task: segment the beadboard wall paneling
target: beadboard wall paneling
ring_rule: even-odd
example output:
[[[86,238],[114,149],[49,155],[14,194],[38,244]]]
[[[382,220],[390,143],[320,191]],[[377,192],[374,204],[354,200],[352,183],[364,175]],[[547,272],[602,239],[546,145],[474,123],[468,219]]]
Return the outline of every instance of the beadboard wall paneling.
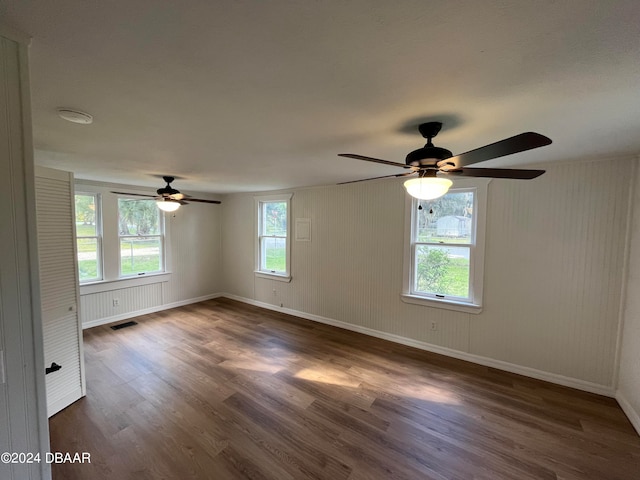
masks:
[[[120,288],[117,281],[103,284],[102,286],[81,289],[81,306],[82,322],[85,328],[113,321],[118,321],[140,314],[201,300],[205,297],[209,298],[222,290],[221,233],[222,205],[194,203],[181,207],[176,213],[165,213],[165,219],[167,250],[167,263],[171,275],[155,282],[149,277],[141,281],[142,285],[137,285]],[[76,191],[100,193],[104,205],[108,202],[114,202],[115,196],[109,191],[113,190],[140,193],[154,193],[140,187],[120,186],[80,180],[76,182]],[[103,223],[117,222],[117,210],[112,203],[108,208],[103,208]],[[194,196],[206,198],[193,192],[188,192]],[[114,307],[114,299],[120,302]],[[95,292],[96,288],[104,291]],[[111,241],[105,237],[104,242]]]
[[[401,179],[292,190],[292,218],[311,218],[312,242],[292,242],[292,280],[289,284],[255,277],[253,273],[254,202],[250,194],[228,195],[223,218],[223,269],[225,273],[225,291],[233,295],[437,346],[609,388],[613,385],[615,352],[631,173],[634,159],[616,159],[548,167],[547,173],[534,181],[493,180],[489,185],[484,296],[484,311],[478,315],[408,304],[401,301],[404,230],[404,192]],[[436,321],[437,329],[431,331],[431,321]]]
[[[630,248],[628,258],[626,291],[624,307],[623,326],[621,338],[621,346],[617,398],[620,404],[640,435],[640,165],[637,164],[635,174],[635,186],[634,190],[632,227],[630,237]]]
[[[0,377],[0,452],[39,452],[42,457],[50,450],[46,409],[46,399],[38,266],[34,173],[29,92],[28,51],[29,38],[7,28],[0,17],[0,159],[3,187],[0,191],[0,301],[0,351],[2,366]],[[0,463],[0,477],[4,480],[51,479],[51,465],[44,461],[40,463]]]
[[[629,190],[633,160],[626,160],[563,165],[551,169],[540,178],[530,182],[493,181],[490,186],[485,275],[485,314],[472,323],[470,353],[494,358],[603,385],[613,385],[616,340],[624,257]]]
[[[81,305],[82,319],[83,323],[87,323],[135,312],[147,309],[167,303],[163,301],[163,293],[162,282],[90,294],[81,295]],[[114,307],[114,300],[118,301],[119,305]]]

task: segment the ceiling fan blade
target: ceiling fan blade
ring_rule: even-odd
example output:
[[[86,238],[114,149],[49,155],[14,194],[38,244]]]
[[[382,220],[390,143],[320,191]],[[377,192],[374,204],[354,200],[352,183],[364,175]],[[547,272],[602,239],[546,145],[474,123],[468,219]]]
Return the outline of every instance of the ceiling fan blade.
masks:
[[[526,132],[467,152],[461,154],[438,162],[438,167],[445,169],[458,169],[473,164],[529,150],[548,145],[552,143],[551,139],[538,133],[530,132]]]
[[[545,173],[545,170],[517,169],[485,168],[461,168],[463,169],[447,172],[441,172],[444,173],[459,176],[483,177],[496,178],[519,179],[533,179]]]
[[[356,159],[367,161],[384,164],[404,168],[414,168],[408,165],[390,161],[354,154],[338,154],[338,156]]]
[[[220,204],[223,202],[216,200],[199,199],[195,198],[188,197],[190,198],[187,198],[188,202],[198,202],[203,203]]]
[[[121,192],[111,191],[110,193],[122,195],[137,196],[147,197],[154,198],[157,196],[155,195],[139,194],[135,193]]]
[[[392,175],[389,175],[364,179],[351,181],[343,182],[338,183],[338,185],[341,185],[354,183],[372,180],[394,177],[400,177],[405,176],[412,175],[417,172],[407,172],[409,173],[404,173]]]

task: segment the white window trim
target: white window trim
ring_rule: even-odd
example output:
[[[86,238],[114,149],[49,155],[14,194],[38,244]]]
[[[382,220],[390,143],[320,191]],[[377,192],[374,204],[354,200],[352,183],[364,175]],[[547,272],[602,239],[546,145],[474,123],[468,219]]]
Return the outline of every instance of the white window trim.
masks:
[[[259,196],[254,197],[255,206],[254,210],[255,214],[254,221],[254,237],[255,251],[254,256],[255,260],[254,273],[257,278],[265,278],[285,282],[291,282],[291,220],[292,216],[291,207],[291,200],[293,193],[273,195]],[[260,219],[261,204],[267,202],[287,202],[287,226],[286,249],[286,273],[277,273],[261,270],[260,253],[260,239],[261,217]]]
[[[469,301],[461,301],[457,299],[437,298],[430,296],[418,295],[412,292],[413,261],[412,256],[412,244],[414,223],[413,218],[413,212],[417,205],[417,200],[406,193],[405,212],[405,233],[403,267],[403,290],[401,296],[401,300],[406,303],[458,311],[475,314],[481,313],[483,306],[483,289],[486,219],[486,213],[488,190],[488,185],[492,179],[484,178],[474,178],[472,179],[455,179],[450,191],[458,189],[475,189],[475,200],[476,218],[475,233],[476,237],[472,264],[470,265],[471,273],[471,289]]]
[[[172,263],[171,252],[171,229],[166,217],[171,213],[161,212],[163,227],[163,240],[164,270],[160,272],[149,273],[142,275],[120,277],[119,238],[117,220],[118,211],[117,198],[126,196],[110,193],[113,189],[122,190],[125,186],[84,180],[76,180],[75,187],[77,193],[99,194],[100,202],[102,245],[102,259],[103,263],[102,280],[80,283],[80,291],[81,295],[112,290],[118,288],[123,288],[144,285],[151,283],[166,282],[170,280]],[[138,187],[126,186],[126,190],[134,193],[149,194],[151,198],[155,192]]]
[[[126,277],[110,280],[106,280],[87,283],[80,284],[80,291],[81,295],[91,294],[117,290],[144,285],[167,282],[171,279],[171,273],[162,272],[160,273],[154,273],[141,276],[131,277]]]
[[[104,265],[103,242],[102,209],[102,196],[99,192],[83,191],[76,190],[74,193],[74,207],[73,211],[74,215],[74,228],[77,221],[75,206],[75,195],[94,196],[96,234],[95,236],[78,236],[76,227],[74,229],[75,233],[76,251],[76,259],[77,257],[78,239],[87,238],[96,238],[97,252],[96,250],[97,260],[98,278],[85,280],[80,280],[78,271],[78,280],[80,285],[84,285],[104,281]]]
[[[118,278],[123,280],[145,276],[155,275],[167,273],[166,263],[166,256],[167,250],[165,246],[166,242],[165,239],[166,235],[165,218],[164,211],[158,209],[159,219],[160,224],[159,227],[160,233],[152,235],[144,235],[141,237],[154,238],[159,238],[160,244],[160,251],[162,252],[160,270],[147,272],[143,272],[126,275],[122,274],[122,264],[121,243],[123,238],[137,238],[137,235],[121,235],[118,230]],[[118,200],[123,198],[135,201],[149,200],[153,202],[153,199],[141,199],[133,196],[121,194],[117,194],[116,202],[117,214],[118,215],[117,220],[116,227],[119,231],[119,204]]]

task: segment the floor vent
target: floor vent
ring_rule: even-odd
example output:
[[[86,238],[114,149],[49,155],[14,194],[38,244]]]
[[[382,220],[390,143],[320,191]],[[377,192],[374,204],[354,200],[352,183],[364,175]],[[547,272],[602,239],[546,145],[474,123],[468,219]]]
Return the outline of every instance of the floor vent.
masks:
[[[129,321],[124,323],[112,326],[110,328],[114,330],[118,330],[123,328],[130,327],[138,324],[134,321]]]

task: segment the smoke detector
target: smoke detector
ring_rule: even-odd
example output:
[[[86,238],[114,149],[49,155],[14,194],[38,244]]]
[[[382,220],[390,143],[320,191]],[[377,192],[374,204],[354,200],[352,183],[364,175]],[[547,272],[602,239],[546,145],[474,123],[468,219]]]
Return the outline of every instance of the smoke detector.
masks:
[[[91,124],[93,121],[93,117],[89,114],[78,110],[67,108],[58,108],[57,111],[58,115],[63,119],[74,123],[83,124]]]

